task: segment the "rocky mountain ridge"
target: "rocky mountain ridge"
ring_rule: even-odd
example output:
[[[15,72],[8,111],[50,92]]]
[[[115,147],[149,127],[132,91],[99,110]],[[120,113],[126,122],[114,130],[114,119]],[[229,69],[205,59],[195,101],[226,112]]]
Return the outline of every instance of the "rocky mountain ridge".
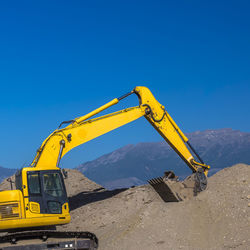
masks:
[[[173,170],[179,176],[183,178],[191,173],[189,169],[167,143],[163,141],[161,142],[147,142],[127,145],[108,154],[102,156],[92,161],[86,162],[75,168],[83,173],[90,179],[109,189],[128,187],[145,184],[147,180],[158,176],[162,176],[163,172],[167,170]],[[214,174],[221,169],[234,164],[241,163],[250,164],[250,133],[234,130],[228,129],[197,131],[187,135],[191,143],[198,152],[203,160],[211,166],[210,175]],[[0,167],[0,181],[9,176],[13,175],[16,170]]]
[[[146,183],[147,180],[162,175],[165,170],[173,170],[179,176],[183,178],[192,172],[189,169],[181,159],[165,141],[161,142],[149,142],[127,145],[108,154],[102,156],[95,160],[84,163],[77,167],[84,175],[107,188],[119,188]],[[250,164],[250,133],[233,130],[229,128],[225,129],[198,131],[187,134],[190,142],[204,161],[211,166],[210,176],[221,169],[234,164],[241,163]]]

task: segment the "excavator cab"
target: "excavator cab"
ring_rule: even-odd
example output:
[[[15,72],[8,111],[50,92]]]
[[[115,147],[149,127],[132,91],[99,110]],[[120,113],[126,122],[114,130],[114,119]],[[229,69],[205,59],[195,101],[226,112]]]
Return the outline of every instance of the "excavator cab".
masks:
[[[63,204],[67,203],[67,195],[61,171],[57,170],[44,170],[42,171],[28,171],[26,177],[27,175],[27,180],[28,194],[29,204],[32,204],[32,210],[36,210],[38,212],[42,214],[62,214],[62,208]],[[16,188],[22,191],[22,177],[20,170],[16,175]]]

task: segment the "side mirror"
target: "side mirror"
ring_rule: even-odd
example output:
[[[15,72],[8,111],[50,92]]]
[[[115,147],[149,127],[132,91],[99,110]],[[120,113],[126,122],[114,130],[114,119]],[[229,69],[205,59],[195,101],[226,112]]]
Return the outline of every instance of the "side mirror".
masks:
[[[67,179],[68,177],[68,172],[64,169],[62,169],[62,173],[64,178]]]
[[[14,183],[10,177],[6,179],[8,180],[6,181],[10,182],[11,188],[12,191],[13,189],[13,185],[12,184]]]

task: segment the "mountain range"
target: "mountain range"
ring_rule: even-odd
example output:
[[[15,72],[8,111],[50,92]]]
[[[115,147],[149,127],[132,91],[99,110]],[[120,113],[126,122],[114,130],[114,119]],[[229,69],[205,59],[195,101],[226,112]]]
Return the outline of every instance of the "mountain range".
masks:
[[[130,144],[102,156],[94,160],[80,164],[76,169],[82,172],[86,177],[109,189],[120,188],[145,184],[149,179],[163,175],[164,171],[171,170],[175,172],[180,178],[184,178],[192,172],[188,167],[165,141],[160,142],[146,142],[135,144]],[[225,129],[198,131],[187,134],[189,141],[199,154],[205,163],[211,166],[209,173],[211,175],[224,168],[240,163],[250,164],[250,133],[229,129]],[[8,169],[0,166],[0,182],[5,178],[14,174],[16,169]]]
[[[164,171],[171,170],[175,172],[180,178],[184,178],[192,172],[187,166],[166,142],[149,142],[127,145],[108,154],[102,156],[92,161],[86,162],[76,168],[90,179],[98,183],[107,188],[111,189],[144,184],[149,179],[163,175]],[[205,163],[211,166],[210,175],[214,174],[221,169],[231,166],[237,163],[243,163],[250,164],[250,133],[243,132],[236,130],[228,129],[198,131],[187,134],[189,141],[199,154]]]

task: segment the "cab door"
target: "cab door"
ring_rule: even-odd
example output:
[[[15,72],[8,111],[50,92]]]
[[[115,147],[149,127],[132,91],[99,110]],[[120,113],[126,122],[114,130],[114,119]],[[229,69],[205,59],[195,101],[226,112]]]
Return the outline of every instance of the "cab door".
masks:
[[[67,202],[68,202],[66,191],[63,178],[61,172],[62,171],[55,170],[52,170],[48,171],[41,171],[40,174],[40,178],[42,186],[43,194],[43,201],[46,212],[46,213],[53,214],[61,214],[62,212],[62,206]]]

